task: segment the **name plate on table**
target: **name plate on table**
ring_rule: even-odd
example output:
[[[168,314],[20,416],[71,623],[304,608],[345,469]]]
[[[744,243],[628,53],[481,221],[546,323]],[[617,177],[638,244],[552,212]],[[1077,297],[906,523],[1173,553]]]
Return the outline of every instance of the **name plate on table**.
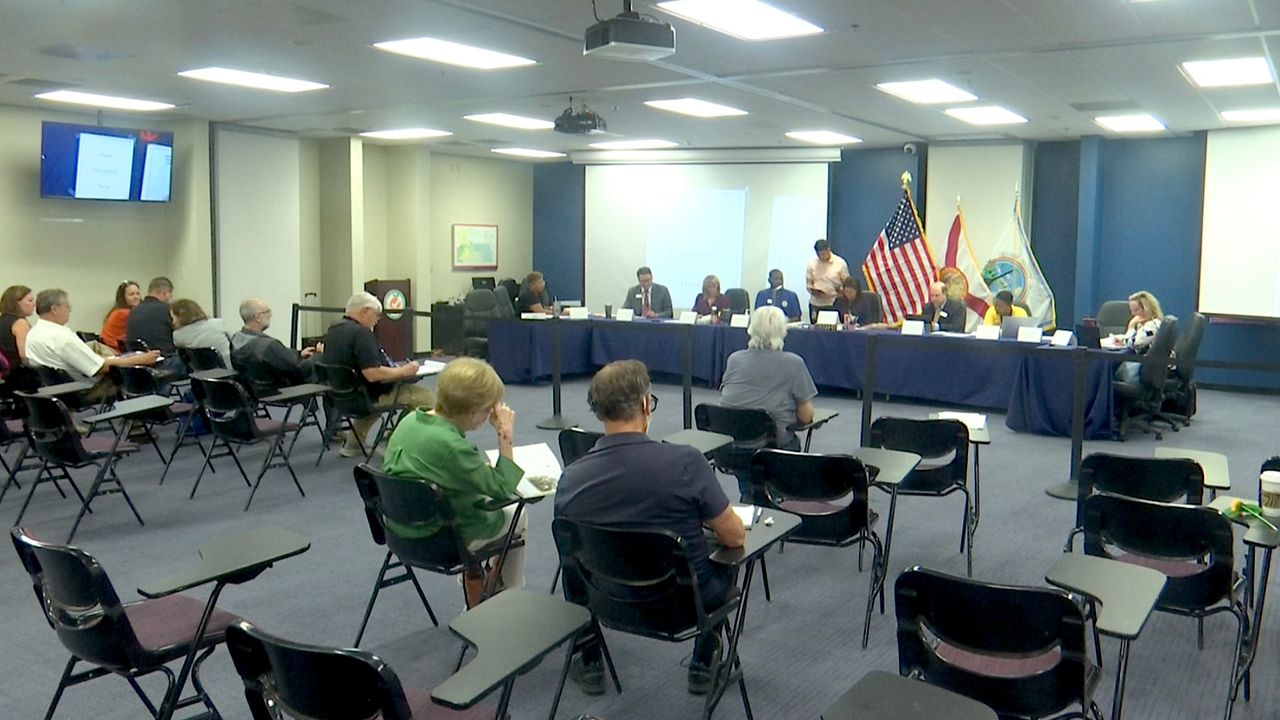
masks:
[[[696,323],[698,317],[696,312],[689,310],[691,311],[682,311],[679,315],[677,322],[680,324],[686,324],[691,325]]]
[[[816,325],[827,326],[831,326],[833,327],[839,323],[839,312],[832,310],[818,311]]]
[[[919,320],[904,320],[902,325],[901,332],[902,335],[909,335],[920,336],[924,334],[925,321]]]
[[[625,322],[633,320],[635,316],[634,310],[627,308],[621,308],[615,311],[615,319],[619,321]]]
[[[976,338],[982,340],[997,340],[1001,337],[1002,328],[997,325],[979,325],[976,331]]]
[[[1053,335],[1051,339],[1051,345],[1062,347],[1069,346],[1073,340],[1074,334],[1072,330],[1057,330]]]
[[[521,320],[547,320],[551,317],[544,313],[536,312],[525,312],[520,315]]]
[[[1020,342],[1033,342],[1038,343],[1043,341],[1043,330],[1038,327],[1023,326],[1019,328],[1017,339]]]
[[[747,328],[749,324],[749,315],[745,313],[732,315],[730,321],[730,327],[735,328]]]
[[[584,320],[589,318],[589,313],[588,308],[584,307],[567,307],[568,315],[568,319],[577,320]]]

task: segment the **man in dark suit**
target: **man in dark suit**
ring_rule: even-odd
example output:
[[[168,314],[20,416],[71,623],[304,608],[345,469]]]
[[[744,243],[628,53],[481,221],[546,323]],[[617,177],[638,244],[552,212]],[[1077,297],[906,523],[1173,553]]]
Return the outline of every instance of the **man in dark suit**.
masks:
[[[647,266],[642,266],[636,271],[637,279],[639,284],[630,288],[621,306],[633,310],[636,316],[641,316],[647,318],[673,318],[673,308],[669,291],[665,286],[654,283],[651,269]]]
[[[946,284],[938,280],[930,285],[930,302],[925,304],[921,311],[922,318],[929,326],[931,331],[965,332],[965,306],[958,300],[947,297]]]

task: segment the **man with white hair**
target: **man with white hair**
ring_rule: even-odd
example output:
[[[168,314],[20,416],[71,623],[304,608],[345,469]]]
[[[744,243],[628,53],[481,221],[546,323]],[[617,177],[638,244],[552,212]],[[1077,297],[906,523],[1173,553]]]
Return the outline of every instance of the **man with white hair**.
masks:
[[[345,316],[329,327],[324,343],[324,361],[328,364],[351,367],[365,384],[370,397],[379,405],[403,404],[413,408],[434,406],[434,395],[430,389],[413,383],[420,365],[414,360],[395,366],[372,332],[380,318],[383,309],[380,301],[369,292],[359,291],[346,302]],[[352,457],[361,454],[361,445],[357,437],[348,435],[340,452],[343,457]],[[352,423],[359,438],[366,438],[377,417],[370,417],[353,419]]]

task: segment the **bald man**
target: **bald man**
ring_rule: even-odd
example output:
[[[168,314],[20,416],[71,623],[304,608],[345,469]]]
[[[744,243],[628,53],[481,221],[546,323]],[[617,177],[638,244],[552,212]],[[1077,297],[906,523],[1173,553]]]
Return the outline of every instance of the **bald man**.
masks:
[[[272,380],[277,387],[282,387],[316,381],[314,364],[322,347],[308,347],[299,352],[286,347],[278,340],[264,333],[270,326],[273,314],[269,305],[262,298],[249,298],[240,303],[239,312],[244,326],[231,339],[233,365],[265,381]]]
[[[949,298],[947,294],[947,285],[939,280],[930,285],[930,302],[924,305],[920,313],[924,321],[928,323],[931,331],[964,332],[966,323],[965,306],[957,299]]]

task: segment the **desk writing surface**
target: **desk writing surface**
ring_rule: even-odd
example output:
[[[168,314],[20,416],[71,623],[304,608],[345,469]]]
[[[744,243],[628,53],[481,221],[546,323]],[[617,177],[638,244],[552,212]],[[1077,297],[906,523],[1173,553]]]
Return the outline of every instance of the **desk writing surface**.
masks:
[[[942,688],[892,673],[877,670],[867,674],[821,714],[821,720],[997,720],[997,714],[984,704]]]
[[[92,389],[96,384],[89,381],[72,381],[42,387],[37,390],[38,395],[54,397],[67,394],[73,394],[87,391]]]
[[[322,394],[329,390],[329,386],[319,383],[305,383],[280,389],[277,393],[260,399],[263,402],[280,403],[298,400]]]
[[[787,537],[800,528],[801,517],[781,510],[765,508],[759,519],[746,533],[744,545],[739,548],[728,548],[719,545],[712,536],[709,540],[709,545],[717,549],[709,556],[712,561],[723,565],[740,566],[764,552],[775,543]]]
[[[694,429],[685,429],[666,436],[661,440],[665,443],[687,445],[696,449],[703,455],[707,455],[733,442],[733,438],[728,435]]]
[[[1248,527],[1243,541],[1248,545],[1265,549],[1273,549],[1280,546],[1280,534],[1268,527],[1258,519],[1248,514],[1244,514],[1237,517],[1228,516],[1236,523]],[[1211,502],[1208,506],[1226,515],[1234,501],[1250,502],[1254,501],[1230,496],[1220,495]],[[1274,525],[1280,526],[1280,518],[1267,518]]]
[[[83,417],[82,421],[88,424],[95,424],[111,420],[127,417],[170,406],[175,402],[171,397],[155,395],[146,395],[117,402],[111,410],[97,414]]]
[[[819,409],[815,408],[812,420],[808,423],[795,423],[788,428],[794,432],[799,432],[815,428],[831,420],[839,415],[838,411],[826,409]]]
[[[215,369],[204,370],[191,373],[189,377],[205,380],[212,380],[233,378],[237,376],[237,372],[233,369],[225,368],[213,368]]]
[[[895,486],[901,483],[906,477],[921,461],[921,456],[915,453],[906,452],[880,448],[860,447],[855,449],[852,455],[862,461],[868,468],[872,477],[868,478],[874,483],[885,486]]]
[[[201,562],[160,580],[139,587],[138,592],[148,598],[161,597],[219,580],[235,581],[236,576],[262,570],[279,560],[300,554],[310,548],[310,539],[288,530],[277,528],[264,528],[238,534],[200,547]]]
[[[1072,553],[1068,553],[1059,558],[1045,576],[1047,582],[1058,587],[1085,595],[1096,600],[1098,607],[1098,630],[1104,634],[1125,639],[1137,638],[1153,610],[1166,583],[1165,575],[1153,569],[1111,559]]]
[[[930,413],[930,419],[954,419],[962,422],[967,426],[970,443],[976,445],[988,445],[991,441],[986,414],[946,411],[939,412]]]
[[[1154,449],[1154,457],[1159,458],[1191,459],[1201,466],[1204,473],[1204,487],[1215,490],[1229,490],[1231,486],[1227,457],[1221,453],[1161,446]]]
[[[562,471],[559,460],[546,442],[527,445],[517,446],[512,449],[512,460],[524,473],[516,489],[516,494],[526,499],[540,498],[554,493]],[[491,466],[496,465],[499,455],[499,449],[486,450],[486,456]],[[543,488],[539,484],[548,486]]]

